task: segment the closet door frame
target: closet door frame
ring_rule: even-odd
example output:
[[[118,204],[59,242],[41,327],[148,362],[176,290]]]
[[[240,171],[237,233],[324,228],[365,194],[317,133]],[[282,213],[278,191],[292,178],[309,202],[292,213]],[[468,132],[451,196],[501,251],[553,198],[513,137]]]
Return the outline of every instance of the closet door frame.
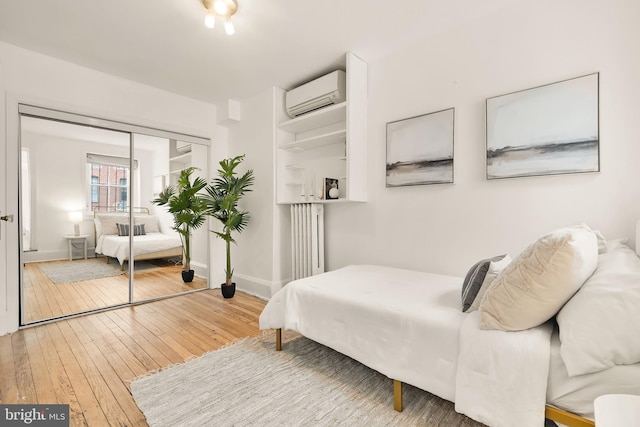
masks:
[[[128,133],[129,137],[129,163],[130,176],[128,186],[129,207],[133,207],[135,181],[134,164],[134,144],[135,134],[146,135],[161,138],[178,140],[207,147],[207,175],[210,168],[210,139],[198,136],[101,118],[44,107],[28,103],[21,103],[9,97],[7,104],[7,117],[17,117],[17,123],[7,123],[7,157],[6,161],[7,177],[15,176],[18,185],[7,185],[7,200],[17,200],[18,210],[14,216],[17,220],[7,229],[6,237],[7,249],[16,247],[18,252],[7,250],[7,284],[6,303],[18,305],[18,327],[29,326],[111,309],[118,307],[133,305],[203,290],[211,288],[211,269],[207,266],[207,287],[141,300],[134,300],[134,262],[127,262],[129,273],[129,287],[128,302],[26,323],[24,321],[23,262],[24,264],[21,235],[21,214],[22,198],[20,171],[20,167],[11,168],[10,164],[19,165],[22,145],[20,139],[21,132],[20,119],[24,116],[57,121],[72,124]],[[129,235],[129,259],[132,259],[131,252],[133,248],[133,233]],[[128,217],[130,230],[133,230],[134,215]],[[209,263],[210,245],[207,241],[207,264]],[[14,282],[18,286],[11,286],[11,277],[17,278]],[[8,314],[13,310],[7,310]]]

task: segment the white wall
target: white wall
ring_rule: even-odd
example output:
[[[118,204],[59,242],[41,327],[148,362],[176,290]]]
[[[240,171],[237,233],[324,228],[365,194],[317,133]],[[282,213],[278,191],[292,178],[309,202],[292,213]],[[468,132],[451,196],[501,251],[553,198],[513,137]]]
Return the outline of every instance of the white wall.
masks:
[[[248,227],[243,233],[235,237],[238,244],[231,247],[232,265],[235,269],[234,280],[240,289],[265,298],[269,298],[273,289],[282,286],[281,249],[282,237],[280,231],[284,212],[288,212],[287,207],[275,205],[273,166],[274,162],[274,150],[273,146],[274,94],[272,89],[268,89],[248,99],[242,101],[241,119],[239,123],[228,128],[229,156],[246,154],[245,162],[237,169],[242,174],[248,169],[253,169],[255,177],[255,184],[240,204],[240,208],[250,211],[251,217]],[[212,227],[219,230],[219,225],[213,222]],[[218,169],[215,164],[212,169]]]
[[[388,56],[368,59],[369,79],[368,124],[368,203],[325,205],[326,270],[332,270],[348,264],[369,263],[462,276],[477,259],[504,253],[515,256],[541,235],[559,227],[585,222],[612,238],[633,237],[636,218],[640,218],[639,169],[634,164],[640,156],[640,103],[640,51],[638,44],[640,33],[633,18],[640,15],[640,3],[623,0],[566,0],[562,2],[524,2],[427,39],[416,38],[413,44],[401,46]],[[490,181],[485,180],[485,98],[592,73],[600,71],[600,173],[507,179]],[[455,107],[455,184],[385,188],[386,122]],[[236,277],[249,273],[253,282],[271,282],[273,290],[289,273],[281,271],[289,254],[283,230],[287,225],[288,206],[267,205],[266,193],[247,197],[254,218],[259,217],[243,235],[236,259]],[[262,145],[274,139],[268,120],[273,120],[273,105],[266,92],[242,102],[243,114],[241,122],[228,130],[231,153],[246,153],[250,166],[259,171],[257,191],[265,192],[266,166],[273,167],[273,155]],[[274,232],[270,236],[263,220],[273,215]],[[273,274],[263,261],[273,251]]]
[[[61,236],[73,233],[73,225],[68,218],[68,211],[83,211],[85,220],[80,224],[80,234],[87,234],[89,251],[95,247],[93,216],[88,211],[88,188],[86,167],[87,163],[86,154],[91,153],[129,157],[129,146],[106,144],[22,131],[21,136],[22,147],[29,149],[31,158],[33,202],[33,238],[32,248],[37,250],[24,255],[24,262],[56,260],[67,258],[68,254],[67,242]],[[161,173],[154,171],[153,152],[136,148],[135,158],[139,166],[135,171],[135,186],[133,206],[151,208],[153,196],[153,177]],[[168,164],[168,155],[163,162]],[[127,144],[129,139],[123,135]]]
[[[538,2],[520,2],[511,8],[427,40],[419,40],[369,64],[369,102],[368,125],[369,157],[369,202],[362,204],[330,205],[326,211],[326,230],[327,268],[334,269],[351,263],[373,263],[463,276],[469,266],[480,258],[505,253],[515,256],[540,235],[555,228],[585,221],[609,238],[633,237],[636,219],[640,218],[640,169],[637,165],[640,153],[640,28],[637,24],[640,3],[627,0],[567,0],[560,2],[547,0]],[[485,98],[600,71],[600,173],[525,178],[485,181]],[[455,106],[455,184],[391,188],[385,188],[385,123],[392,121]]]
[[[173,94],[165,91],[98,72],[0,42],[0,103],[2,107],[0,117],[0,128],[7,131],[0,133],[0,152],[17,156],[17,112],[14,103],[22,102],[151,127],[212,138],[213,143],[210,152],[213,160],[226,155],[226,132],[216,125],[216,106]],[[0,293],[3,297],[0,306],[0,334],[15,330],[18,325],[18,294],[17,265],[7,265],[7,281],[0,277]],[[15,186],[16,166],[7,165],[8,171],[5,180],[7,195],[0,200],[0,210],[4,214],[9,209],[16,215],[17,186]],[[212,245],[211,259],[219,257],[219,245]],[[13,243],[9,250],[17,249],[17,231]],[[212,272],[212,282],[218,282],[221,278]],[[12,242],[3,234],[3,246]]]

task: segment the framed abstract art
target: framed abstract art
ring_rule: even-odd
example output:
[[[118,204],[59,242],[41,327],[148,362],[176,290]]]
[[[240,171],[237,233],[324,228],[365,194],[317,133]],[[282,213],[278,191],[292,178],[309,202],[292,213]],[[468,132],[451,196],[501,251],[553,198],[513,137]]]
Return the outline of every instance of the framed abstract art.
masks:
[[[505,178],[589,172],[596,172],[600,171],[599,152],[599,73],[584,76],[491,98],[486,99],[486,176],[488,180]]]
[[[447,183],[453,183],[454,131],[454,109],[453,108],[387,123],[386,130],[387,145],[386,160],[386,187],[392,187]]]

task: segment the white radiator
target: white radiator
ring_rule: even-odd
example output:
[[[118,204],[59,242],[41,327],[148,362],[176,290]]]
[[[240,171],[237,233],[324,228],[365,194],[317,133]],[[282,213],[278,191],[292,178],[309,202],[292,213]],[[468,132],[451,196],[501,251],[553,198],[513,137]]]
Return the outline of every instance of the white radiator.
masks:
[[[291,225],[292,247],[292,280],[311,276],[324,272],[324,213],[322,204],[310,203],[312,204],[295,204],[291,205]]]

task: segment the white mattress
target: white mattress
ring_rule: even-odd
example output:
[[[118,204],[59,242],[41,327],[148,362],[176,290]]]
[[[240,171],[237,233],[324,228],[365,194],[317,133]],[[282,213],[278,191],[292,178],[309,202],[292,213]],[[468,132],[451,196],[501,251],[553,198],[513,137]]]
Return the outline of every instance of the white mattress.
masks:
[[[133,255],[134,258],[142,255],[169,250],[175,248],[181,248],[182,244],[180,238],[176,233],[171,235],[160,233],[148,233],[145,235],[134,236]],[[129,256],[129,236],[103,235],[98,238],[96,246],[95,252],[101,254],[118,259],[121,265]]]
[[[371,265],[352,266],[291,282],[272,297],[260,317],[260,329],[281,328],[298,331],[305,336],[351,357],[391,378],[403,381],[451,401],[455,398],[456,373],[459,353],[459,332],[466,315],[461,310],[461,278]],[[562,409],[593,419],[593,401],[597,396],[608,393],[640,394],[640,364],[618,366],[596,373],[569,378],[560,356],[558,332],[554,331],[551,341],[550,367],[547,388],[547,402]]]
[[[461,312],[460,302],[461,278],[385,267],[384,266],[350,266],[334,271],[289,283],[270,300],[260,317],[260,329],[281,328],[295,330],[307,337],[349,356],[389,377],[415,386],[451,401],[455,395],[455,378],[458,355],[458,336],[465,314]]]

